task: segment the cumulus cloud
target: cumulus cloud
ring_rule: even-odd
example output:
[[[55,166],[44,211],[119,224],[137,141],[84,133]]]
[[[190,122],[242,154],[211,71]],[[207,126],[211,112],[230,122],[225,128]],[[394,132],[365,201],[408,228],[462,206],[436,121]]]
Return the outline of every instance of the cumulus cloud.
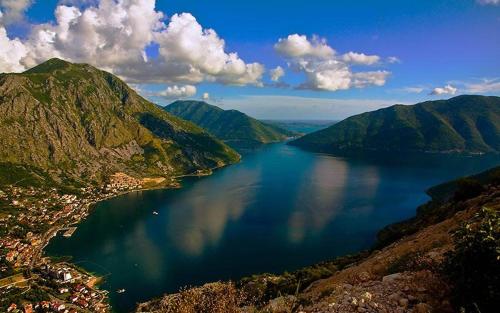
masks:
[[[448,94],[453,95],[458,91],[458,89],[449,84],[443,87],[437,87],[432,90],[430,94],[433,95],[444,95]]]
[[[185,98],[193,96],[196,94],[196,87],[192,85],[187,85],[181,86],[173,85],[175,86],[170,86],[166,89],[158,93],[158,97],[159,96],[169,99],[174,99]]]
[[[380,57],[376,55],[367,55],[362,53],[348,52],[341,57],[344,62],[348,63],[364,65],[372,65],[377,63],[380,61]]]
[[[28,38],[22,42],[27,52],[23,59],[10,61],[18,64],[10,64],[9,68],[28,68],[53,57],[58,57],[77,62],[86,62],[117,74],[131,82],[140,82],[197,83],[203,81],[214,81],[226,84],[241,85],[252,84],[261,86],[261,79],[264,72],[264,66],[258,63],[246,63],[234,52],[225,52],[225,41],[212,29],[204,29],[190,13],[174,14],[167,22],[163,13],[155,10],[155,0],[130,0],[124,1],[100,0],[97,5],[92,5],[85,8],[71,5],[58,5],[55,11],[56,22],[34,25]],[[146,48],[153,44],[158,46],[159,56],[153,59],[147,59]],[[0,71],[8,71],[8,67],[0,67]],[[1,46],[0,53],[5,53]],[[66,1],[64,3],[75,3]]]
[[[8,36],[5,28],[0,25],[0,51],[1,49],[0,58],[0,72],[4,71],[7,72],[16,72],[21,71],[25,68],[20,64],[20,60],[27,54],[27,49],[19,39],[15,38],[11,40]]]
[[[390,74],[391,73],[387,71],[380,70],[378,71],[360,72],[352,74],[352,86],[359,88],[363,88],[371,85],[380,86],[384,86],[387,79]]]
[[[478,3],[482,5],[500,5],[500,0],[477,0]]]
[[[286,58],[290,67],[294,71],[304,73],[306,77],[306,81],[297,87],[301,89],[324,90],[333,91],[350,89],[351,88],[362,88],[370,86],[383,86],[391,72],[381,70],[375,71],[353,72],[351,68],[352,64],[361,65],[374,65],[380,61],[380,57],[375,55],[368,55],[361,53],[349,52],[342,55],[337,55],[334,49],[328,45],[325,39],[321,39],[315,36],[310,39],[303,35],[293,34],[281,39],[274,46],[275,50]]]
[[[286,57],[296,58],[303,57],[315,57],[325,59],[332,57],[336,52],[329,46],[327,44],[325,39],[321,39],[314,35],[310,41],[305,35],[293,34],[285,38],[280,38],[273,48],[277,51]]]
[[[271,70],[270,71],[270,79],[274,82],[278,82],[282,76],[283,77],[285,75],[285,71],[284,70],[281,66],[277,66],[277,67]]]
[[[209,93],[205,92],[204,94],[203,92],[202,99],[206,101],[210,99],[210,97]]]
[[[317,61],[313,60],[312,61],[302,60],[295,64],[295,70],[304,72],[307,78],[306,82],[302,84],[299,88],[303,89],[324,90],[328,90],[332,91],[349,89],[351,87],[352,79],[352,74],[347,65],[336,60]]]
[[[24,19],[24,14],[26,10],[30,7],[33,2],[32,0],[0,0],[0,11],[4,12],[0,17],[0,23],[5,24],[13,23],[18,22]]]
[[[169,68],[174,71],[180,69],[180,73],[179,79],[195,82],[199,82],[205,78],[211,79],[225,83],[239,85],[252,84],[257,84],[264,72],[264,67],[260,64],[256,63],[246,64],[243,60],[238,57],[237,53],[226,53],[224,50],[225,44],[224,40],[220,38],[214,30],[210,29],[204,30],[192,15],[187,13],[173,15],[167,29],[156,34],[156,39],[160,46],[159,52]]]

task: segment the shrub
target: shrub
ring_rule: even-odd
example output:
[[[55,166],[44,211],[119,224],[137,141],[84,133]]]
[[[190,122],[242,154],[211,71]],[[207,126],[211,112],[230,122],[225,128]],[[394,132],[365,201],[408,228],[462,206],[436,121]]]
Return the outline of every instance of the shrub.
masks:
[[[474,179],[470,178],[464,178],[457,181],[457,188],[455,192],[453,197],[455,201],[464,201],[475,197],[481,194],[484,190],[483,185],[478,181]]]
[[[496,210],[484,208],[477,213],[472,221],[462,226],[454,235],[455,249],[447,255],[444,265],[444,272],[451,282],[453,290],[453,304],[462,311],[483,313],[496,312],[500,304],[500,213]]]
[[[153,308],[149,308],[149,312],[168,313],[236,313],[240,311],[239,308],[244,299],[242,294],[236,289],[232,283],[225,283],[217,282],[194,288],[182,290],[176,294],[164,296]]]

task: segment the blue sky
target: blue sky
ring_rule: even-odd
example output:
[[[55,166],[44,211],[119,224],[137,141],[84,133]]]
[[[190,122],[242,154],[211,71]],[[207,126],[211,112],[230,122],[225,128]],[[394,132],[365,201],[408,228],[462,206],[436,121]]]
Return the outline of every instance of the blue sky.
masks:
[[[390,0],[342,1],[295,0],[281,1],[266,0],[242,1],[156,0],[155,11],[164,13],[162,20],[167,28],[174,14],[188,12],[203,29],[214,29],[218,39],[225,42],[223,58],[235,51],[243,64],[259,64],[237,75],[230,70],[215,71],[209,67],[212,59],[197,55],[186,59],[180,50],[170,46],[178,38],[192,38],[170,36],[171,39],[155,39],[144,48],[149,62],[162,57],[159,48],[164,48],[167,62],[173,62],[184,68],[190,66],[200,72],[197,77],[177,74],[177,68],[153,66],[158,72],[154,78],[147,76],[148,70],[125,69],[126,65],[111,60],[107,55],[92,59],[95,54],[83,55],[62,47],[52,48],[55,54],[76,61],[84,61],[111,70],[133,84],[143,95],[160,104],[166,104],[178,97],[201,99],[204,94],[208,101],[226,108],[236,108],[259,118],[285,118],[336,119],[395,103],[413,103],[424,100],[445,98],[466,93],[500,95],[500,2],[495,0],[414,1]],[[8,19],[8,8],[2,8],[9,41],[17,38],[31,51],[39,48],[28,40],[36,25],[48,23],[57,24],[54,12],[61,1],[49,0],[31,2],[26,0],[27,4],[22,17]],[[313,51],[293,56],[294,50],[287,46],[280,50],[276,47],[280,39],[290,42],[300,37],[287,37],[294,34],[302,36],[315,49],[326,45],[335,52],[319,56]],[[64,5],[76,5],[80,13],[107,0],[64,1]],[[345,53],[352,52],[379,58],[375,63],[346,61]],[[21,58],[19,69],[40,62],[49,52],[33,51],[34,57]],[[270,80],[269,71],[280,65],[285,73],[278,81],[282,87]],[[129,0],[142,5],[151,0]],[[184,88],[186,85],[194,87],[197,92]],[[346,73],[339,78],[338,71]],[[338,84],[340,78],[347,80]],[[124,9],[125,14],[132,12]]]

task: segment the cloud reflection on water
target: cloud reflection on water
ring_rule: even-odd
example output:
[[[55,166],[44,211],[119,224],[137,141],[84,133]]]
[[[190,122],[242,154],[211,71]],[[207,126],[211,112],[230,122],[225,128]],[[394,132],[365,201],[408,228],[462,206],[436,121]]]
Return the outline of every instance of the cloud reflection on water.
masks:
[[[368,170],[364,167],[363,171],[359,171],[349,163],[341,158],[323,155],[316,159],[311,170],[306,171],[299,188],[293,210],[289,217],[288,224],[288,240],[295,244],[301,243],[308,235],[317,235],[340,214],[344,213],[345,207],[350,207],[350,214],[366,214],[373,210],[373,207],[362,203],[356,204],[346,203],[350,200],[346,193],[352,192],[359,193],[362,199],[370,199],[375,198],[380,181],[379,174],[375,166]]]
[[[201,181],[195,185],[190,193],[198,196],[194,197],[186,197],[179,200],[174,209],[168,211],[168,220],[166,228],[168,238],[175,246],[185,253],[193,256],[200,255],[207,246],[215,246],[219,241],[229,221],[237,221],[242,215],[250,202],[254,200],[254,196],[261,177],[261,169],[240,169],[230,175],[222,176],[217,185],[212,184]]]
[[[343,191],[348,173],[348,166],[345,162],[329,157],[320,157],[315,161],[311,170],[306,172],[305,176],[301,183],[296,199],[293,212],[290,216],[288,223],[289,227],[288,236],[291,243],[300,243],[310,233],[314,233],[319,231],[336,215],[343,209]],[[335,172],[335,176],[330,174]]]

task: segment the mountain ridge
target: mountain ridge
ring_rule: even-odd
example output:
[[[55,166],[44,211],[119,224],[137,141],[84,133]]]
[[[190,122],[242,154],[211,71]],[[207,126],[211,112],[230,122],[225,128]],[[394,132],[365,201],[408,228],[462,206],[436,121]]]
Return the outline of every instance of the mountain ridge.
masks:
[[[58,181],[65,179],[76,184],[101,183],[105,178],[115,172],[122,172],[136,177],[155,176],[171,177],[234,163],[239,160],[239,155],[221,142],[194,124],[175,117],[140,96],[116,76],[87,64],[76,64],[53,58],[23,73],[0,74],[0,148],[0,161],[3,166],[18,164],[39,168]]]
[[[205,129],[213,135],[234,147],[250,147],[285,140],[298,134],[277,126],[262,122],[236,110],[225,110],[221,108],[202,101],[186,100],[179,100],[170,104],[163,109],[179,117],[190,121]]]
[[[309,150],[326,152],[371,151],[394,152],[392,151],[447,153],[500,153],[500,103],[500,97],[467,95],[463,95],[446,100],[427,101],[412,105],[404,105],[398,104],[385,108],[352,116],[328,128],[309,134],[290,142],[291,145],[295,145]]]

